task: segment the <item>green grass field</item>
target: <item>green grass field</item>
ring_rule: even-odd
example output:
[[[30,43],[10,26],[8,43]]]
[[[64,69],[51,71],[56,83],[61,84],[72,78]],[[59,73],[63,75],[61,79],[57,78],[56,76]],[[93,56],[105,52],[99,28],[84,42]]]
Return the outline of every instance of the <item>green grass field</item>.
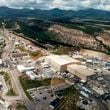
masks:
[[[20,76],[22,77],[19,77],[20,82],[27,96],[30,100],[32,99],[30,95],[28,94],[27,90],[33,88],[35,88],[43,86],[49,86],[51,83],[51,79],[39,80],[31,80],[27,77]]]

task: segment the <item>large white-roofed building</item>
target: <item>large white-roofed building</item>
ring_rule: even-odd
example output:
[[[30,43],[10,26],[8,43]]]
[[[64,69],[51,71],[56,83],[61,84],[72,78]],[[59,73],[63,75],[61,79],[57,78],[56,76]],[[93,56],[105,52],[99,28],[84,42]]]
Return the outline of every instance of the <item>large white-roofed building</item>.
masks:
[[[67,68],[68,72],[69,72],[80,78],[82,81],[87,81],[87,78],[95,74],[96,74],[94,70],[89,68],[84,65],[80,65],[74,64],[72,65],[68,65]]]
[[[25,72],[26,70],[26,68],[22,65],[17,65],[17,70],[20,72]]]
[[[22,65],[17,65],[17,70],[22,73],[28,71],[34,70],[36,68],[32,67],[26,67]]]
[[[28,75],[29,76],[31,80],[36,80],[34,79],[41,78],[32,71],[26,71],[26,75]]]
[[[80,64],[80,61],[77,60],[72,58],[67,55],[49,55],[51,56],[47,56],[45,60],[49,65],[57,71],[63,72],[67,71],[67,65],[74,64]]]

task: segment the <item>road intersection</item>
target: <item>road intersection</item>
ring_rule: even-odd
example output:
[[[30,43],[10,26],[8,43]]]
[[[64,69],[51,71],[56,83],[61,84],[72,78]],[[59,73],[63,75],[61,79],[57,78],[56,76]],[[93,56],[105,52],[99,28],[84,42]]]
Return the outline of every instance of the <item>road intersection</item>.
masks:
[[[12,41],[8,42],[10,41],[6,42],[6,47],[4,49],[2,56],[3,61],[5,61],[7,63],[9,72],[12,79],[12,81],[14,84],[17,90],[18,94],[18,96],[14,98],[15,97],[11,98],[14,99],[18,100],[18,99],[22,100],[29,110],[36,110],[36,106],[29,100],[25,93],[19,80],[19,78],[16,74],[18,73],[17,69],[14,67],[13,66],[11,62],[10,55],[11,51],[12,52],[14,48],[14,41]]]

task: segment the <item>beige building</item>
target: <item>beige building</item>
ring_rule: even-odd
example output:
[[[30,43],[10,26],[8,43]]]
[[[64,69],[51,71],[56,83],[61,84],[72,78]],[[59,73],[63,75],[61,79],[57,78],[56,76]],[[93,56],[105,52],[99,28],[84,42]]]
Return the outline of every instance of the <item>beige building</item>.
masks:
[[[51,56],[47,56],[45,60],[48,64],[49,62],[49,65],[57,71],[63,72],[67,71],[67,65],[74,64],[80,64],[80,61],[77,60],[70,57],[66,55],[49,55]]]
[[[88,77],[93,75],[96,74],[94,70],[87,67],[83,65],[80,65],[75,64],[71,65],[68,65],[67,68],[68,72],[69,72],[75,75],[81,79],[81,80],[86,81]]]

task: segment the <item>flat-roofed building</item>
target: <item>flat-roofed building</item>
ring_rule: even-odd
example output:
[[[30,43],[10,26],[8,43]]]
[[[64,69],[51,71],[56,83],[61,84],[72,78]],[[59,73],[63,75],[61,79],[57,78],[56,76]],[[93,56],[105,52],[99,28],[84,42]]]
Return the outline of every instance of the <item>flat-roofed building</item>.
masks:
[[[72,57],[75,59],[81,60],[85,58],[81,55],[73,55]]]
[[[26,67],[22,65],[17,65],[17,70],[22,73],[28,71],[34,70],[36,68],[32,67]]]
[[[21,65],[17,65],[17,70],[20,72],[25,72],[26,70],[25,66]]]
[[[80,61],[77,60],[72,58],[67,55],[49,55],[51,56],[47,56],[45,60],[49,65],[57,71],[63,72],[67,71],[67,65],[74,64],[80,64]]]
[[[68,65],[67,68],[68,72],[69,72],[75,75],[81,79],[81,80],[86,81],[88,77],[93,75],[96,74],[94,70],[89,68],[84,65],[80,65],[74,64],[72,65]]]

